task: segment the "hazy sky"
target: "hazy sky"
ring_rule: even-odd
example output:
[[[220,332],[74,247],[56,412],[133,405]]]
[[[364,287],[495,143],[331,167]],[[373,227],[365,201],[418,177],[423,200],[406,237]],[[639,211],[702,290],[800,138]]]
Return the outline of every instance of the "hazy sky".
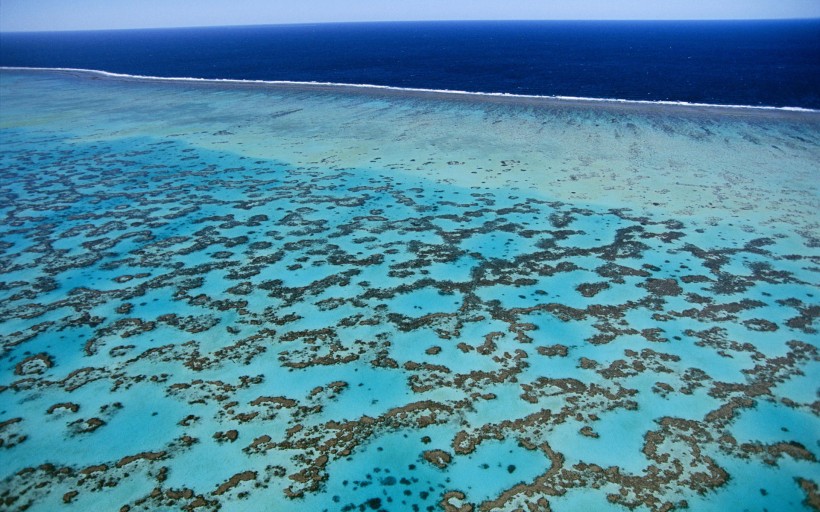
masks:
[[[65,30],[225,25],[332,22],[345,21],[521,19],[737,19],[760,18],[820,18],[820,0],[0,0],[0,31],[34,30]]]

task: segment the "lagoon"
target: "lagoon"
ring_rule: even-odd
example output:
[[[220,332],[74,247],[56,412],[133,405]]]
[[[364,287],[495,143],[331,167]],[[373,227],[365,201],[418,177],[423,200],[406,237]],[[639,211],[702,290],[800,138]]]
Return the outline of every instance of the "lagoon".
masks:
[[[480,510],[512,510],[530,503],[560,511],[587,505],[598,510],[722,509],[729,502],[753,510],[808,510],[818,482],[818,210],[819,117],[815,111],[570,100],[319,85],[147,79],[81,71],[3,69],[0,73],[0,335],[3,341],[0,382],[0,499],[12,510],[112,508],[258,510],[261,504],[283,510],[455,510],[468,503]]]

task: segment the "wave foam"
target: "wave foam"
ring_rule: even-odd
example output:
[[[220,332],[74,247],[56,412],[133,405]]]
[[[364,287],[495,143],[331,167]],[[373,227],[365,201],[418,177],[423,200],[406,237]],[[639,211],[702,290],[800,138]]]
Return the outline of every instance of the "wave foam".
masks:
[[[184,82],[203,82],[271,85],[298,85],[332,87],[340,87],[396,91],[401,92],[414,92],[459,95],[536,99],[629,104],[720,108],[766,110],[819,113],[820,110],[801,107],[786,107],[743,105],[719,104],[662,100],[633,100],[614,98],[602,98],[555,95],[533,95],[496,92],[481,92],[446,89],[413,88],[381,85],[310,81],[264,80],[242,79],[181,77],[166,77],[118,73],[100,70],[77,68],[60,68],[0,66],[0,70],[46,71],[79,72],[115,78],[155,81]]]

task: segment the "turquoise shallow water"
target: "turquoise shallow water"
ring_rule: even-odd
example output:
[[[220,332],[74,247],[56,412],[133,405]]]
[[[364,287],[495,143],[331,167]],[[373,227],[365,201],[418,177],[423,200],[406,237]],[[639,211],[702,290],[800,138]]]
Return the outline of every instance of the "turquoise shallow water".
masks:
[[[817,507],[818,401],[818,114],[459,97],[337,88],[139,81],[84,73],[0,71],[0,340],[0,498],[5,509],[246,510],[456,510],[471,504],[476,510],[693,509],[791,510]]]

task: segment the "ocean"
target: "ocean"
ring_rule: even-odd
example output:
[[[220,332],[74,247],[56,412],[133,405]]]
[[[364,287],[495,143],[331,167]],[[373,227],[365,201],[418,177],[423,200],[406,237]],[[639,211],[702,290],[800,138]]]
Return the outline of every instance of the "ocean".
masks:
[[[381,24],[0,35],[0,136],[0,510],[436,511],[816,510],[820,452],[818,318],[820,314],[820,115],[817,106],[817,21],[739,23],[461,23]]]
[[[137,75],[226,79],[311,81],[518,94],[706,103],[820,108],[820,20],[783,21],[621,22],[474,22],[364,23],[45,33],[0,33],[0,66],[85,68]]]

